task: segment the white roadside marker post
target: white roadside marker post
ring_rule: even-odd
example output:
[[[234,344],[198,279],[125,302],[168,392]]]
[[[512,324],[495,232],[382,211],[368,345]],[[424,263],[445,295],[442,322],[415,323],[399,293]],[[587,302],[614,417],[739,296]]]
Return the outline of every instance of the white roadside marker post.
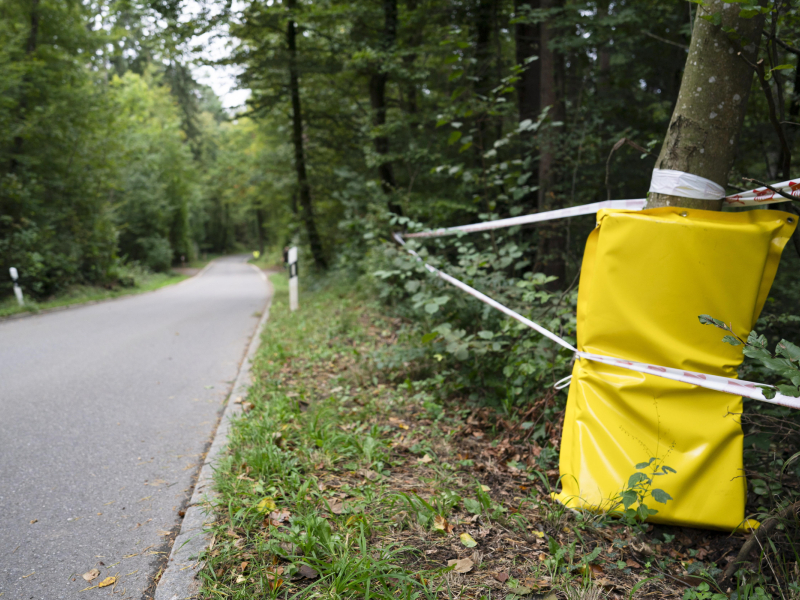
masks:
[[[9,271],[12,279],[14,283],[13,284],[14,293],[18,302],[20,306],[24,306],[24,302],[22,290],[18,284],[18,270],[14,267],[10,267]]]
[[[297,246],[290,248],[288,252],[289,278],[289,289],[290,311],[295,311],[299,309],[298,290],[298,264],[297,266],[298,255]]]

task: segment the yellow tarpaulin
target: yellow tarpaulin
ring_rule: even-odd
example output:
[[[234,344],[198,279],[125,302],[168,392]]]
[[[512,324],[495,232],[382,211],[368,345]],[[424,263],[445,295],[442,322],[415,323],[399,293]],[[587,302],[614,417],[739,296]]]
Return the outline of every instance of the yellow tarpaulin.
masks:
[[[598,213],[598,226],[589,236],[583,262],[578,303],[578,349],[582,351],[714,375],[735,377],[743,349],[721,343],[721,330],[699,324],[698,316],[705,313],[731,324],[737,333],[746,335],[752,329],[768,295],[782,251],[796,225],[796,217],[783,212],[763,210],[727,213],[668,207],[641,211],[603,210]],[[567,506],[609,510],[639,464],[656,457],[656,464],[674,469],[655,479],[655,485],[674,498],[663,505],[648,497],[647,505],[660,511],[650,521],[733,530],[743,522],[746,490],[742,461],[741,398],[661,378],[581,359],[574,366],[565,417],[560,457],[561,493],[556,497]]]

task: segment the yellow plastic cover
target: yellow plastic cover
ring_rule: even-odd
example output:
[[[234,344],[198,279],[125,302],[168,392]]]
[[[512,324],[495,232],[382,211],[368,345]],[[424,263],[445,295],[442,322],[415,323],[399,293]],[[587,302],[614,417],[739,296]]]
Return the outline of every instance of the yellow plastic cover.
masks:
[[[577,346],[581,351],[733,378],[742,359],[742,348],[721,343],[721,330],[699,324],[698,316],[705,313],[731,324],[738,334],[750,332],[765,303],[783,248],[796,227],[796,217],[785,212],[762,210],[728,213],[668,207],[641,211],[601,210],[597,215],[598,226],[588,237],[582,268],[577,314]],[[742,398],[583,359],[575,362],[567,404],[560,455],[561,493],[556,496],[564,505],[606,511],[614,506],[613,500],[626,486],[637,465],[656,458],[654,466],[667,466],[676,472],[661,469],[653,487],[663,489],[673,498],[664,505],[646,497],[645,504],[659,511],[651,522],[732,530],[744,521],[746,486],[742,463],[743,437],[738,415],[742,410]]]

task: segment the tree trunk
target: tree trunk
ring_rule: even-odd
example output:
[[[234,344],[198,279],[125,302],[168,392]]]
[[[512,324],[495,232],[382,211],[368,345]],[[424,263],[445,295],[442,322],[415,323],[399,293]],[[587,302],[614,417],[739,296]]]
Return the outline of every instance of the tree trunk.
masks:
[[[519,116],[520,121],[528,119],[536,121],[540,113],[541,60],[535,60],[526,64],[526,60],[532,56],[540,56],[540,25],[536,23],[519,23],[515,25],[516,62],[524,68],[517,83],[517,92]],[[523,5],[535,10],[540,8],[541,0],[533,0],[529,2],[515,1],[515,16],[520,17]]]
[[[540,61],[541,65],[540,104],[542,108],[549,107],[548,123],[565,122],[565,109],[563,99],[564,57],[552,49],[552,42],[557,38],[557,33],[551,23],[552,16],[540,25],[541,38]],[[556,209],[563,205],[563,199],[557,196],[555,192],[558,176],[555,162],[559,139],[562,135],[563,125],[556,127],[550,125],[540,135],[540,154],[538,178],[539,188],[538,207],[540,211]],[[564,259],[565,241],[563,230],[558,221],[553,221],[539,228],[539,254],[538,258],[543,274],[559,278],[549,287],[554,288],[562,287],[565,277],[566,264]],[[563,0],[542,0],[542,8],[555,9],[563,5]]]
[[[415,115],[418,111],[416,85],[410,75],[414,70],[414,66],[417,56],[417,52],[411,52],[404,55],[402,59],[407,75],[408,79],[405,85],[405,109],[408,114]],[[418,0],[406,0],[406,11],[410,17],[413,29],[405,48],[416,48],[421,44],[423,28],[421,23],[416,27],[419,18],[416,13],[418,6]],[[416,120],[412,120],[413,125]]]
[[[258,230],[257,233],[258,242],[260,255],[264,256],[265,248],[265,240],[263,227],[264,223],[264,216],[263,209],[259,207],[256,210],[256,222]]]
[[[287,38],[289,54],[289,68],[291,101],[292,105],[293,139],[295,154],[295,164],[297,172],[300,204],[302,209],[302,215],[315,264],[318,268],[327,269],[327,263],[323,251],[320,237],[316,226],[306,169],[304,149],[302,118],[297,61],[296,34],[296,24],[291,14],[287,24]],[[287,0],[286,5],[292,12],[296,9],[296,0]]]
[[[397,0],[383,0],[384,27],[379,45],[381,60],[375,65],[375,69],[370,78],[369,87],[374,127],[381,129],[374,139],[375,152],[381,157],[378,169],[382,190],[390,199],[388,207],[391,212],[398,215],[402,215],[402,208],[391,199],[391,195],[395,190],[396,184],[392,162],[386,158],[389,152],[389,140],[386,134],[382,129],[386,123],[387,108],[386,101],[386,86],[388,79],[388,74],[383,63],[387,61],[387,55],[395,45],[397,33]]]
[[[743,123],[747,100],[753,77],[753,68],[744,61],[755,62],[764,20],[762,15],[747,20],[740,18],[737,5],[728,4],[723,0],[709,0],[705,5],[698,5],[690,48],[677,101],[656,168],[681,171],[703,177],[725,187],[735,156],[739,134]],[[703,200],[651,193],[648,197],[648,208],[662,206],[678,206],[711,210],[721,210],[722,200]],[[722,27],[734,28],[739,36],[739,42],[733,42],[720,26],[715,25],[701,17],[722,13]]]

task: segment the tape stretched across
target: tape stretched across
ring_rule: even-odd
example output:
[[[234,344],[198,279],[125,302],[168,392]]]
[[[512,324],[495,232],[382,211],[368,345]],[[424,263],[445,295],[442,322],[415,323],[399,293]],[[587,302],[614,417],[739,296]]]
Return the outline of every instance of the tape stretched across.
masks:
[[[484,231],[595,213],[602,209],[643,210],[647,203],[647,199],[629,199],[627,200],[611,200],[509,218],[406,234],[405,238],[414,238],[437,237],[456,234]],[[724,198],[724,204],[731,207],[745,207],[785,202],[789,200],[764,187],[760,187],[752,190],[731,195]],[[771,186],[800,200],[800,179],[796,182],[791,180],[775,184]],[[651,182],[650,192],[655,192],[686,197],[697,197],[674,192],[677,188],[659,184],[659,190],[654,190]],[[714,186],[717,185],[709,180],[677,171],[658,170],[654,171],[654,182],[656,178],[655,171],[663,173],[675,173],[703,180]],[[719,200],[725,191],[718,185],[719,190],[719,195],[709,193],[705,199]]]
[[[689,384],[738,396],[745,396],[752,399],[796,409],[800,409],[800,398],[789,397],[777,392],[774,398],[768,400],[763,394],[761,388],[776,389],[772,386],[745,381],[632,361],[589,353],[580,352],[565,340],[541,326],[489,297],[461,281],[426,263],[422,259],[414,250],[407,247],[401,235],[394,233],[394,238],[431,273],[523,324],[535,330],[564,348],[574,352],[577,357]]]

